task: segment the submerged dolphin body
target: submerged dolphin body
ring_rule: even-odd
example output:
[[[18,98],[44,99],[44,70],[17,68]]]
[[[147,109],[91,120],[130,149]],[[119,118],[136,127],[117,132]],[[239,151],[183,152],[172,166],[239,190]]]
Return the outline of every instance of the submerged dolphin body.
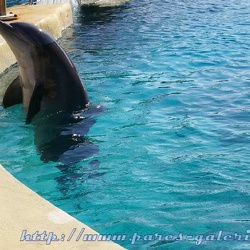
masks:
[[[20,22],[8,24],[0,22],[0,33],[6,41],[14,54],[18,62],[20,75],[11,83],[6,92],[3,99],[3,106],[8,107],[19,103],[23,103],[23,108],[27,110],[26,123],[30,123],[36,114],[42,111],[48,114],[60,111],[74,111],[88,107],[89,101],[87,94],[74,65],[64,51],[51,35],[31,24]]]

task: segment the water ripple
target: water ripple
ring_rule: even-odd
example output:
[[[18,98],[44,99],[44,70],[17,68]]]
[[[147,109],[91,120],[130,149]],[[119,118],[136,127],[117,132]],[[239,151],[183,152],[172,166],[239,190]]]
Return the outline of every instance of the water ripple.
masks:
[[[94,159],[87,159],[74,166],[68,176],[62,176],[59,170],[51,163],[41,164],[32,142],[33,136],[30,129],[22,126],[23,116],[19,109],[4,110],[0,107],[1,149],[6,153],[1,155],[1,162],[19,178],[52,202],[102,233],[121,233],[130,235],[137,232],[142,235],[159,233],[164,235],[181,233],[194,235],[218,233],[220,229],[227,233],[238,232],[244,234],[248,228],[250,195],[249,190],[249,174],[250,112],[249,108],[250,56],[250,8],[248,0],[228,1],[203,0],[193,1],[164,1],[134,0],[118,8],[96,9],[75,9],[74,26],[67,30],[60,42],[70,55],[86,85],[91,101],[105,105],[107,110],[91,129],[88,135],[101,149]],[[133,247],[129,240],[119,243],[130,249],[196,249],[195,241],[141,241]],[[208,241],[200,245],[200,249],[247,249],[244,242],[230,241],[216,242]],[[99,160],[100,164],[99,168],[92,168],[90,162]],[[60,186],[54,181],[64,177],[64,186]],[[11,133],[13,140],[9,140]],[[16,117],[20,118],[18,123]]]

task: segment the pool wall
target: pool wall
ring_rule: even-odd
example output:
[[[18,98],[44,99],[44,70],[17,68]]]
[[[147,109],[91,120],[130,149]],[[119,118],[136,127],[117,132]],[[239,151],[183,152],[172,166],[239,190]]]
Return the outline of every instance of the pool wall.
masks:
[[[100,249],[106,250],[124,249],[113,242],[105,241],[105,235],[100,235],[96,232],[86,225],[80,222],[63,211],[59,209],[44,199],[21,183],[16,179],[0,165],[0,176],[1,180],[0,185],[1,194],[0,199],[0,249],[32,249],[58,249],[62,250],[67,249]],[[40,235],[40,241],[38,235]]]
[[[122,247],[110,241],[105,240],[106,235],[100,235],[89,227],[67,214],[44,199],[17,180],[0,165],[0,193],[0,249],[61,249],[105,249],[123,249]],[[17,21],[23,21],[35,24],[48,32],[57,39],[61,36],[64,29],[72,24],[72,10],[70,4],[56,4],[54,5],[27,5],[15,6],[7,9],[7,13],[12,12],[18,15]],[[2,73],[13,64],[16,63],[15,58],[4,39],[0,35],[0,73]]]

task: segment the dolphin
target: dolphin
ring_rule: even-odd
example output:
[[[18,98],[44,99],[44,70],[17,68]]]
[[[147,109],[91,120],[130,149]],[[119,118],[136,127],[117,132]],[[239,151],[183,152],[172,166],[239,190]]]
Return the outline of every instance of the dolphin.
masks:
[[[85,88],[79,76],[75,67],[70,59],[54,38],[46,32],[31,24],[23,22],[16,22],[9,24],[0,22],[0,33],[6,41],[15,56],[19,66],[19,75],[10,85],[7,89],[3,98],[3,106],[6,108],[16,104],[22,103],[25,111],[27,112],[26,119],[27,124],[31,123],[33,119],[40,111],[46,114],[52,114],[58,112],[71,112],[89,107],[89,99]]]
[[[73,178],[72,183],[76,178],[80,178],[85,174],[85,169],[75,170],[71,166],[76,164],[86,158],[90,159],[90,166],[98,168],[99,161],[90,158],[100,150],[94,142],[85,136],[96,121],[96,115],[104,111],[104,107],[91,105],[85,87],[81,81],[76,69],[72,62],[65,52],[50,34],[29,23],[20,22],[16,22],[9,24],[0,22],[0,33],[6,41],[14,54],[18,63],[19,69],[19,75],[9,86],[4,94],[3,105],[6,108],[16,104],[22,104],[26,113],[26,124],[32,123],[34,130],[34,142],[43,162],[56,162],[63,176],[57,178],[58,183],[63,187],[68,180]]]

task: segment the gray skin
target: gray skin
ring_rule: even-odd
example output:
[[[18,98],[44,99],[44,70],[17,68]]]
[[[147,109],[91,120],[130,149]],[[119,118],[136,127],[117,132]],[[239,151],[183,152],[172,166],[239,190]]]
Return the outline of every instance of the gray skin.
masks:
[[[11,83],[4,96],[3,101],[3,106],[8,107],[22,102],[22,104],[27,113],[26,119],[26,123],[31,123],[36,114],[42,111],[48,114],[52,114],[61,111],[71,112],[83,109],[89,107],[89,100],[87,94],[74,65],[64,51],[51,35],[31,24],[19,22],[8,24],[0,22],[0,33],[6,41],[14,54],[18,62],[20,75]]]

